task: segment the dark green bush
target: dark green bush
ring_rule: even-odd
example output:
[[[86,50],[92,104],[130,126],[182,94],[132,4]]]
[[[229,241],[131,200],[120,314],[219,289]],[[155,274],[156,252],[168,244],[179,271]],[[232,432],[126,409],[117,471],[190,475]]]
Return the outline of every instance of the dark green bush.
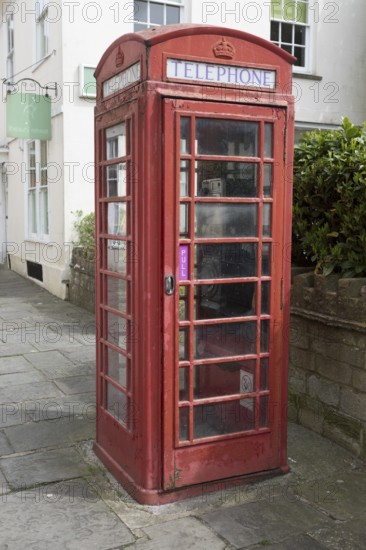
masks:
[[[343,277],[366,276],[366,127],[362,128],[353,125],[348,119],[344,117],[341,129],[329,131],[317,131],[306,133],[295,148],[294,167],[293,249],[293,262],[303,265],[314,265],[317,273],[327,275],[333,272],[338,273]]]

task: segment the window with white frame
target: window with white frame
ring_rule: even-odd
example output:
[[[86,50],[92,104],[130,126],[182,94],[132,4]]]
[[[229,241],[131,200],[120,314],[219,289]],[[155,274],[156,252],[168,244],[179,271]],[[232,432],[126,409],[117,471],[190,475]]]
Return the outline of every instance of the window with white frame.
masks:
[[[42,0],[36,3],[37,8],[36,23],[36,61],[40,60],[45,57],[48,53],[48,26],[47,19],[48,11],[47,0]]]
[[[14,21],[13,14],[11,14],[7,17],[6,22],[7,48],[6,69],[6,77],[9,78],[13,76],[14,72]]]
[[[152,26],[156,26],[172,24],[176,24],[181,22],[181,11],[183,6],[184,0],[173,0],[169,1],[155,0],[154,1],[148,0],[134,0],[134,30],[137,31],[144,30]]]
[[[32,238],[38,238],[42,240],[48,236],[49,232],[48,197],[47,155],[47,141],[34,140],[27,143],[27,166],[28,210],[28,236]]]
[[[271,41],[296,57],[295,68],[306,70],[308,66],[309,50],[309,4],[308,0],[271,0]]]

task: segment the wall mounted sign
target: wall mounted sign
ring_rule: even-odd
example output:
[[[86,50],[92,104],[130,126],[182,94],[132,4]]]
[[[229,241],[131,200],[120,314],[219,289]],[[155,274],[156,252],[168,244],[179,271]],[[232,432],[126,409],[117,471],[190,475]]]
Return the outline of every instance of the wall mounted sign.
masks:
[[[244,67],[229,65],[205,63],[193,61],[173,59],[167,58],[167,78],[174,79],[192,81],[200,81],[220,85],[232,85],[246,87],[257,87],[269,89],[274,89],[276,85],[276,71],[274,70],[250,67]]]
[[[9,93],[7,97],[6,105],[7,121],[6,133],[7,137],[13,137],[29,139],[49,140],[52,138],[51,123],[51,104],[50,99],[42,95],[30,93]]]
[[[141,66],[140,61],[121,72],[107,80],[103,84],[103,97],[105,98],[139,81],[141,77]]]

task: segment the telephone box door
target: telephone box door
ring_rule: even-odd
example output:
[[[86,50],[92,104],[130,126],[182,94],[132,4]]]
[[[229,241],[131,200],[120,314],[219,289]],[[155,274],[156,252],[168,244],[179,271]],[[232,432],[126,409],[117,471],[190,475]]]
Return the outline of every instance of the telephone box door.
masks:
[[[285,185],[284,160],[286,109],[278,108],[164,99],[164,141],[165,145],[164,174],[164,281],[164,365],[163,486],[164,490],[252,473],[284,468],[284,459],[280,452],[284,437],[281,362],[283,340],[282,295],[284,256],[284,203]]]

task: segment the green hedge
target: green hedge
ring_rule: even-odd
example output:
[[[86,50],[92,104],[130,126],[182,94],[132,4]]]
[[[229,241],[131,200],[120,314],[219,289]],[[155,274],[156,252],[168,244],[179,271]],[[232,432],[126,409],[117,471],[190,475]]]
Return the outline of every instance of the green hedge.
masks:
[[[305,134],[295,148],[294,167],[293,247],[293,262],[303,265],[315,265],[315,272],[327,275],[335,271],[343,277],[366,276],[366,127],[360,128],[353,124],[345,117],[340,130],[310,132]]]

